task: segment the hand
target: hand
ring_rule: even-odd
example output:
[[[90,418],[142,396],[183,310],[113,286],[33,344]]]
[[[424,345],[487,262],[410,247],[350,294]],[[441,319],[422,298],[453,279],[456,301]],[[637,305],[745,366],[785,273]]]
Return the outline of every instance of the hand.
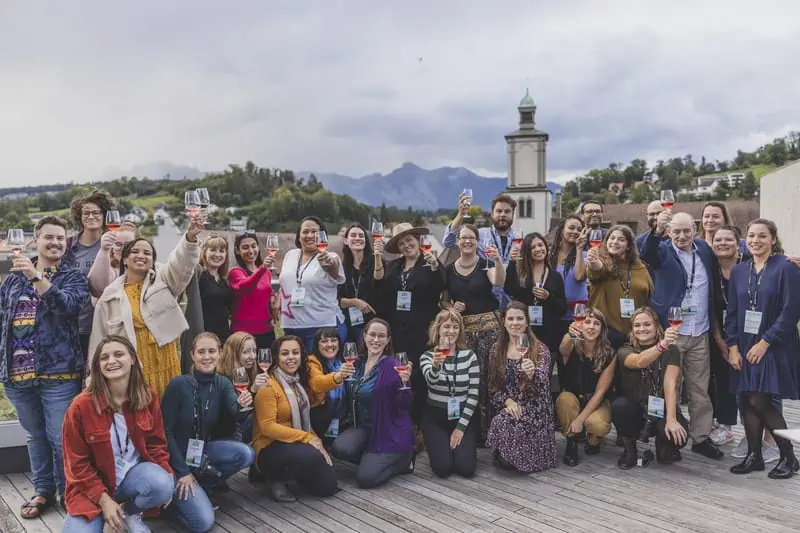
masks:
[[[679,423],[675,420],[668,420],[665,425],[665,430],[666,436],[671,439],[675,445],[679,446],[683,445],[687,439],[687,433],[684,427]]]
[[[578,417],[571,422],[568,428],[567,434],[572,435],[578,435],[582,434],[584,428],[584,424],[583,420]]]
[[[332,266],[335,262],[336,256],[333,254],[327,252],[323,252],[318,254],[317,259],[319,263],[322,268],[328,268]]]
[[[470,207],[470,203],[468,197],[466,197],[462,194],[459,194],[458,206],[459,212],[462,216],[467,215],[468,211]]]
[[[258,373],[251,388],[251,392],[254,394],[262,387],[266,386],[269,377],[267,373]]]
[[[659,234],[663,234],[671,221],[672,217],[672,213],[671,210],[663,210],[658,216],[657,220],[656,233]]]
[[[266,253],[263,258],[263,267],[266,269],[270,269],[274,266],[275,262],[275,258],[270,254]]]
[[[733,346],[729,348],[728,355],[728,363],[737,371],[741,371],[741,366],[742,360],[741,355],[737,346]]]
[[[126,529],[125,524],[125,513],[120,505],[107,494],[105,493],[101,496],[100,503],[101,510],[105,524],[115,533],[124,533]]]
[[[521,367],[522,371],[526,374],[529,379],[533,377],[535,369],[535,363],[531,359],[523,358],[521,361]]]
[[[579,236],[576,241],[576,250],[580,251],[584,250],[588,242],[588,232],[589,232],[588,228],[584,228],[581,232]]]
[[[186,501],[189,499],[189,496],[194,497],[195,493],[195,488],[197,481],[191,473],[179,479],[176,485],[175,491],[179,499]]]
[[[587,258],[589,262],[596,263],[600,262],[600,258],[599,249],[597,248],[593,248],[593,247],[588,250],[587,254]]]
[[[423,257],[424,261],[433,269],[435,270],[438,266],[438,262],[436,257],[433,252],[434,251],[430,251],[423,255]]]
[[[246,390],[239,394],[238,400],[238,404],[242,407],[246,408],[251,406],[253,403],[253,397],[250,391]]]
[[[521,248],[517,246],[513,246],[510,252],[509,257],[510,261],[519,261],[522,257],[522,255]]]
[[[492,245],[489,245],[484,251],[484,255],[489,259],[495,262],[499,262],[499,256],[498,251],[496,247]]]
[[[522,410],[520,406],[515,401],[511,399],[507,399],[505,403],[505,409],[515,420],[519,420],[522,415]]]
[[[787,257],[787,261],[791,262],[793,264],[797,267],[800,267],[800,257]]]
[[[728,360],[728,356],[729,350],[727,344],[724,339],[720,338],[719,337],[716,341],[719,349],[724,360],[726,361]]]
[[[533,294],[538,300],[543,301],[548,299],[550,295],[549,291],[543,288],[540,288],[536,287],[538,288],[533,288]]]
[[[345,379],[350,377],[354,375],[355,369],[353,364],[344,362],[339,369],[339,372],[342,378]]]
[[[407,369],[399,371],[398,372],[400,378],[404,386],[409,381],[411,374],[411,370],[413,366],[413,365],[409,360],[408,364]]]
[[[30,282],[37,275],[37,271],[30,258],[23,255],[13,257],[11,272],[21,272]]]
[[[446,356],[442,353],[438,347],[433,350],[433,368],[437,370],[441,367],[446,358]]]
[[[579,338],[583,336],[582,325],[574,321],[570,323],[568,332],[574,337],[579,337]]]
[[[324,447],[322,440],[317,437],[315,437],[308,443],[312,446],[318,450],[323,456],[328,466],[332,466],[332,461],[327,451]]]
[[[197,242],[197,238],[202,230],[203,231],[205,222],[205,218],[202,213],[198,212],[190,217],[190,221],[186,233],[186,237],[189,242]]]
[[[663,346],[668,348],[676,343],[678,339],[679,334],[678,329],[673,327],[670,327],[665,330],[665,335],[662,341]]]
[[[453,309],[457,311],[458,313],[463,314],[466,310],[466,306],[464,302],[463,302],[458,301],[453,303]]]
[[[458,429],[454,429],[450,437],[450,447],[452,451],[461,444],[464,434],[462,430]]]
[[[747,361],[752,364],[758,364],[762,359],[765,355],[769,347],[769,343],[768,343],[762,339],[755,344],[748,352],[746,356]]]
[[[114,246],[117,241],[117,233],[110,231],[103,234],[100,241],[100,245],[101,251],[105,252],[109,252]]]
[[[373,255],[378,256],[382,255],[384,251],[384,244],[383,239],[375,239],[373,242]]]
[[[376,313],[374,309],[370,304],[365,301],[361,299],[355,298],[353,301],[354,306],[360,310],[364,314],[374,314]]]

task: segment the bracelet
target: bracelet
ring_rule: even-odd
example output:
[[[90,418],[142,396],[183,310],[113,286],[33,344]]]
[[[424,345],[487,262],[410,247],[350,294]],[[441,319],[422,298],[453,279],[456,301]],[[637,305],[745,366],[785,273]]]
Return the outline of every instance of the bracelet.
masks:
[[[667,348],[666,345],[665,347],[661,341],[656,345],[656,349],[661,353],[665,352]]]

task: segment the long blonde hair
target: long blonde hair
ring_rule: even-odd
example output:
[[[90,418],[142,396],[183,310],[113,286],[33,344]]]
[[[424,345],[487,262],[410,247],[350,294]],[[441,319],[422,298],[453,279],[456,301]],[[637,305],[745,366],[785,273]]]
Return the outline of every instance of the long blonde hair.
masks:
[[[132,360],[131,369],[128,385],[128,400],[129,408],[133,411],[148,409],[153,399],[153,393],[144,378],[140,361],[132,344],[127,338],[116,335],[110,335],[103,338],[98,345],[93,356],[90,371],[91,378],[85,392],[91,396],[93,404],[97,413],[102,414],[101,398],[105,400],[105,404],[116,410],[123,406],[115,404],[106,379],[103,375],[101,369],[101,355],[105,346],[115,342],[124,346]]]
[[[255,343],[254,336],[246,332],[240,331],[234,333],[226,340],[217,363],[217,374],[227,377],[233,381],[235,374],[235,369],[241,366],[240,361],[240,356],[244,348],[244,345],[247,340],[251,340]],[[257,365],[254,363],[250,369],[247,369],[250,386],[254,383],[257,373]]]
[[[459,350],[467,348],[465,331],[463,318],[461,314],[451,308],[441,310],[436,316],[429,327],[428,334],[429,343],[431,347],[435,347],[439,345],[440,336],[439,332],[441,325],[448,321],[453,321],[459,326],[459,334],[456,340],[456,346]]]
[[[207,251],[212,249],[225,251],[225,260],[218,270],[219,277],[227,282],[227,278],[230,267],[230,253],[227,239],[221,236],[216,235],[210,237],[203,242],[200,255],[199,263],[204,271],[208,271],[208,266],[206,258]]]
[[[506,354],[511,340],[505,324],[499,333],[490,355],[488,365],[488,387],[490,392],[505,390],[507,369]],[[540,355],[539,351],[541,347],[536,337],[531,329],[527,306],[519,301],[512,301],[505,310],[504,317],[511,310],[521,311],[525,317],[526,327],[525,333],[529,340],[530,348],[524,358],[532,360],[537,367],[540,363]],[[520,385],[520,389],[524,391],[530,391],[533,385],[530,380],[523,380]]]

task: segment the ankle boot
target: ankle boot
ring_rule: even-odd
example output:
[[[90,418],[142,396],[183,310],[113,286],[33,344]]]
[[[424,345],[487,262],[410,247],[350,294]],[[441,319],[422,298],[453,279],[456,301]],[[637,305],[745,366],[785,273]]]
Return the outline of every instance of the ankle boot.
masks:
[[[617,463],[618,468],[626,470],[636,466],[638,457],[636,438],[622,438],[622,442],[624,450]]]
[[[572,437],[567,437],[566,442],[566,447],[563,459],[563,463],[568,466],[576,466],[578,463],[578,445],[576,439]]]
[[[794,474],[800,470],[800,464],[793,453],[790,455],[781,457],[777,465],[769,472],[768,477],[772,479],[790,479]]]
[[[757,453],[748,453],[742,462],[730,468],[730,472],[733,474],[741,475],[750,473],[754,471],[761,471],[765,470],[765,464],[761,452]]]

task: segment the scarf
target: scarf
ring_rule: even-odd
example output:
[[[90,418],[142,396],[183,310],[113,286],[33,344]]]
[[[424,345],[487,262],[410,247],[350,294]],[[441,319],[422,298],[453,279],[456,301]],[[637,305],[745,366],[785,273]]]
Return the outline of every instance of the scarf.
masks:
[[[344,396],[345,388],[346,387],[338,386],[327,393],[327,400],[331,402],[331,407],[335,412],[341,401]],[[325,360],[324,364],[328,372],[337,372],[343,363],[337,359],[332,360]]]
[[[295,429],[299,429],[306,432],[311,432],[310,414],[310,403],[307,394],[298,377],[288,375],[277,366],[273,374],[283,389],[291,410],[292,418],[292,425]]]

